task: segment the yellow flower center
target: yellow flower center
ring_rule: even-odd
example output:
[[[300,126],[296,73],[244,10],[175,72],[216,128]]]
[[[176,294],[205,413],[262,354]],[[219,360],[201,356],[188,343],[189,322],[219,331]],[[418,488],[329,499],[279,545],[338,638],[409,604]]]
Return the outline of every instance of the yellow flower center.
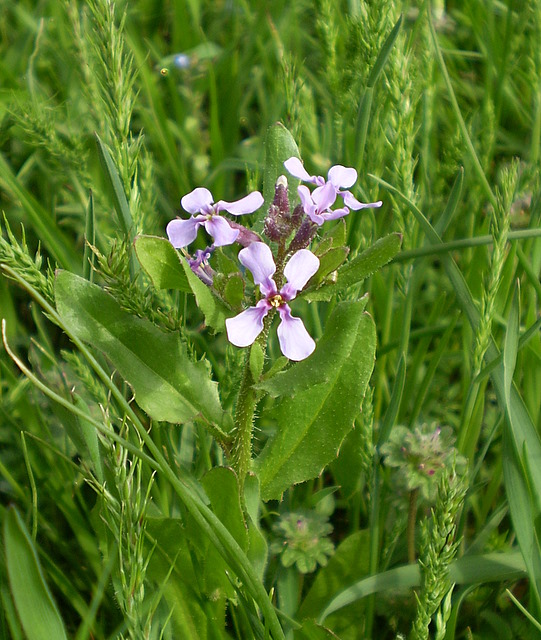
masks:
[[[268,301],[271,305],[272,307],[277,308],[284,304],[285,302],[280,294],[276,294],[268,299]]]

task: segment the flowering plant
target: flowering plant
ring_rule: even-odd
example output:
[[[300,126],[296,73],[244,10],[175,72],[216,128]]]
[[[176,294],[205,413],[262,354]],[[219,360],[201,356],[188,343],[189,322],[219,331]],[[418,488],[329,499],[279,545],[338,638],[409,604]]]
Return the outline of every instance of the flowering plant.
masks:
[[[368,299],[359,297],[340,302],[337,298],[391,259],[400,247],[400,238],[396,233],[379,240],[376,246],[348,260],[347,231],[343,218],[361,207],[380,207],[380,201],[363,206],[351,192],[358,173],[355,169],[337,165],[331,168],[326,179],[305,172],[293,140],[285,128],[279,124],[270,131],[266,149],[273,162],[266,168],[263,195],[256,189],[235,201],[216,200],[207,187],[197,187],[180,199],[189,218],[172,220],[167,226],[167,239],[143,235],[135,239],[137,260],[157,288],[178,290],[187,297],[193,296],[208,329],[216,334],[224,332],[230,345],[226,360],[235,366],[217,381],[209,375],[210,363],[192,361],[177,333],[161,333],[161,329],[118,308],[101,289],[65,273],[58,277],[57,305],[63,317],[77,324],[79,335],[101,348],[134,389],[136,401],[154,420],[171,422],[200,421],[217,441],[237,476],[240,492],[249,471],[257,473],[263,499],[279,497],[290,485],[316,477],[333,458],[353,425],[374,363],[375,341],[374,323],[365,309]],[[253,442],[257,406],[266,395],[275,432],[267,438],[258,456],[254,457]],[[332,299],[336,300],[323,328],[313,323],[309,305]],[[274,313],[278,312],[277,343],[285,358],[272,363],[275,338],[271,330]],[[290,187],[283,171],[316,185],[311,194],[307,186]],[[200,226],[212,239],[207,248],[188,249],[195,240],[201,241]],[[236,394],[233,411],[222,404],[228,395]],[[244,219],[245,225],[221,215],[222,211]],[[338,196],[349,206],[331,210]]]
[[[213,597],[234,599],[235,590],[223,567],[225,549],[237,574],[252,584],[266,618],[276,619],[260,578],[272,552],[280,556],[283,569],[295,564],[302,572],[324,564],[333,551],[326,522],[298,516],[274,530],[287,539],[287,550],[268,547],[257,510],[258,502],[279,499],[294,485],[318,477],[335,458],[358,416],[375,360],[375,325],[366,309],[368,298],[357,293],[363,280],[394,257],[400,248],[400,234],[391,234],[353,257],[347,244],[349,208],[332,209],[338,196],[351,206],[354,170],[346,167],[329,171],[329,180],[312,190],[289,183],[283,171],[301,173],[297,147],[287,129],[278,124],[269,132],[263,192],[254,190],[236,200],[216,200],[207,187],[197,187],[180,200],[189,217],[168,222],[165,237],[143,235],[133,238],[128,205],[121,188],[114,189],[115,204],[126,235],[123,251],[112,252],[108,260],[95,249],[103,284],[96,284],[87,271],[84,278],[64,269],[56,273],[53,294],[39,298],[49,316],[62,328],[94,369],[108,391],[98,399],[107,424],[101,425],[90,412],[75,406],[80,424],[97,426],[104,441],[117,443],[164,475],[195,523],[210,522],[217,542],[205,549],[202,581]],[[182,478],[184,445],[178,460],[166,440],[179,432],[187,438],[196,434],[210,461],[202,478]],[[115,456],[104,464],[96,430],[79,436],[96,479],[96,485],[104,495],[109,485],[110,461],[125,474],[130,467]],[[119,177],[108,151],[98,138],[98,149],[111,185],[119,185]],[[124,260],[130,285],[115,289],[111,261]],[[167,523],[159,522],[148,538],[167,545]],[[112,426],[119,407],[130,432]],[[142,523],[129,541],[146,541]],[[185,542],[189,525],[169,538]],[[175,425],[159,444],[165,423]],[[26,374],[32,376],[12,352],[9,353]],[[272,322],[275,315],[280,316],[275,335]],[[205,232],[211,239],[207,247],[202,242]],[[120,486],[130,488],[131,475]],[[144,522],[137,511],[133,522]]]

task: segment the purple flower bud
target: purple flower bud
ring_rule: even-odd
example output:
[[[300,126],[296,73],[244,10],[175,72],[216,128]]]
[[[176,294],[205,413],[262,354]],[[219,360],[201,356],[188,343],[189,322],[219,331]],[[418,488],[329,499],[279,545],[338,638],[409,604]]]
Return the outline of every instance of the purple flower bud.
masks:
[[[264,222],[264,229],[263,233],[272,241],[279,242],[283,235],[284,230],[282,226],[278,221],[278,209],[276,205],[272,204],[269,208],[269,212]]]
[[[306,216],[300,227],[288,248],[288,252],[304,249],[308,246],[316,234],[318,226],[307,217]]]
[[[213,284],[213,279],[216,272],[210,267],[209,260],[215,248],[213,244],[205,249],[196,251],[193,258],[188,258],[188,262],[192,271],[197,275],[202,282],[209,286]]]
[[[291,219],[292,224],[293,228],[298,228],[303,220],[304,216],[304,209],[301,203],[295,207],[295,208],[292,214]]]
[[[289,218],[290,207],[289,203],[288,192],[288,185],[286,177],[282,175],[278,179],[275,186],[275,196],[273,201],[273,205],[277,207],[281,215],[285,218]]]
[[[248,229],[242,225],[232,220],[226,220],[232,229],[237,230],[239,233],[235,241],[243,247],[248,247],[251,243],[256,242],[262,242],[261,238],[258,234],[253,231]]]

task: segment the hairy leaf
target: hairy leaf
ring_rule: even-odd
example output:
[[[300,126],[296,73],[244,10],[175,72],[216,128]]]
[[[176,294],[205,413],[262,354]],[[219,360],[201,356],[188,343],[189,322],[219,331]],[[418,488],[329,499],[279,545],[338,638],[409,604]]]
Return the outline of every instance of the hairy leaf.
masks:
[[[376,338],[373,320],[364,310],[364,301],[340,303],[330,318],[324,335],[311,357],[263,384],[276,391],[288,393],[270,410],[276,424],[276,433],[268,442],[255,464],[260,476],[262,497],[267,500],[277,498],[290,486],[317,476],[336,455],[340,445],[353,425],[354,418],[358,413],[374,364]]]
[[[204,362],[193,363],[190,359],[178,333],[164,333],[148,321],[131,315],[120,309],[114,298],[95,285],[68,272],[62,271],[57,274],[55,291],[58,311],[63,321],[76,336],[98,348],[104,352],[122,376],[133,388],[137,402],[153,419],[175,423],[188,421],[200,415],[214,425],[223,424],[223,415],[215,382],[211,382],[208,368]]]
[[[189,284],[178,253],[167,239],[163,238],[143,235],[136,238],[135,243],[136,254],[139,261],[144,270],[152,280],[153,284],[160,289],[173,289],[191,293],[192,291]]]
[[[317,288],[309,288],[300,295],[312,301],[329,300],[337,293],[361,282],[390,261],[399,251],[402,238],[400,234],[394,233],[380,239],[365,251],[341,267],[338,271],[337,281],[330,284],[325,284]]]

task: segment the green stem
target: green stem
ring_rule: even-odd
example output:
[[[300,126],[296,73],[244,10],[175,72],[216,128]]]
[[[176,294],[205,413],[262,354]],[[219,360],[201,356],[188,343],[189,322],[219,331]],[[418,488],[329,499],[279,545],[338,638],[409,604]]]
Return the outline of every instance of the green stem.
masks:
[[[248,352],[245,362],[243,375],[237,399],[234,421],[234,440],[232,448],[232,465],[238,475],[240,488],[242,488],[246,475],[250,469],[252,458],[252,442],[255,410],[257,405],[257,395],[253,386],[255,382],[250,364],[250,352]],[[276,266],[274,280],[278,289],[282,286],[284,263],[287,253],[284,242],[280,242],[275,260]],[[265,355],[266,351],[268,334],[273,314],[273,309],[265,316],[263,329],[256,341]]]
[[[408,561],[410,564],[415,563],[416,559],[415,546],[415,532],[417,509],[417,503],[418,489],[414,489],[410,492],[409,507],[407,529],[407,539]]]
[[[250,358],[248,353],[246,360],[243,377],[240,386],[236,409],[235,418],[234,442],[233,449],[232,464],[238,475],[240,487],[243,486],[244,479],[250,467],[252,454],[252,442],[253,422],[256,405],[256,395],[253,386],[254,382],[250,367]]]

